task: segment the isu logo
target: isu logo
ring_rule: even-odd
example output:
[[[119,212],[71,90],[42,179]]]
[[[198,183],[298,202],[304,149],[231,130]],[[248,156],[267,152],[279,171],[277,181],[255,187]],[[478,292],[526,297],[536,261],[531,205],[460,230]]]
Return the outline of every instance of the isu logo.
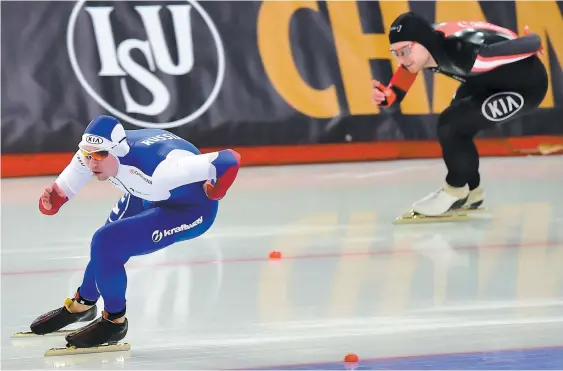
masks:
[[[67,30],[67,41],[68,55],[74,72],[81,85],[96,102],[117,117],[132,124],[147,128],[171,128],[181,126],[198,118],[213,104],[222,86],[225,70],[225,56],[222,42],[216,26],[201,5],[194,1],[188,1],[170,3],[154,1],[139,2],[134,5],[126,1],[102,2],[81,0],[77,2],[72,11]],[[212,84],[203,84],[195,79],[202,73],[204,80],[215,69],[215,77]],[[201,95],[191,96],[184,86],[201,86]],[[194,58],[194,50],[198,50],[198,59]]]
[[[497,122],[505,120],[511,117],[521,110],[524,104],[524,98],[519,93],[513,92],[501,92],[493,95],[486,99],[482,106],[482,113],[488,120]]]

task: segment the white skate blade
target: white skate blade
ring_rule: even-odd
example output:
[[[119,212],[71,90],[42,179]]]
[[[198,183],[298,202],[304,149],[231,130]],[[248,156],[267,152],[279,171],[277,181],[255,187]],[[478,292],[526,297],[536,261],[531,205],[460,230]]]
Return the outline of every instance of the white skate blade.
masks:
[[[39,337],[54,336],[63,336],[73,332],[77,330],[60,330],[54,332],[42,335],[39,335],[34,333],[30,331],[24,332],[17,332],[11,335],[11,338],[36,337],[35,338]]]
[[[449,211],[439,216],[428,216],[416,214],[412,209],[398,217],[393,222],[393,224],[401,224],[424,223],[447,222],[482,220],[484,219],[473,214],[479,214],[487,211],[487,208],[478,208],[476,209],[460,209]]]
[[[483,207],[473,208],[475,209],[468,208],[464,208],[462,207],[458,212],[472,213],[487,212],[488,210],[487,208]]]
[[[46,351],[44,355],[45,357],[70,355],[85,354],[100,353],[111,352],[128,351],[131,349],[131,345],[128,343],[119,343],[117,344],[106,344],[98,346],[85,348],[69,347],[52,348]]]

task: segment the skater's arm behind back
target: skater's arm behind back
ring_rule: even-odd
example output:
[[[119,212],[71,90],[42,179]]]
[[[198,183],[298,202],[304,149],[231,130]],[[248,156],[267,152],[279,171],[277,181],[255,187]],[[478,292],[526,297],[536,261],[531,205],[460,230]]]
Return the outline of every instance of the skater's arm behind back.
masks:
[[[201,182],[207,182],[206,192],[209,198],[216,199],[222,198],[234,181],[240,166],[240,155],[234,151],[229,149],[203,154],[194,154],[187,151],[178,149],[171,151],[163,161],[159,163],[153,174],[153,181],[155,186],[165,188],[170,191],[184,185]],[[208,182],[209,181],[215,181],[215,186]]]

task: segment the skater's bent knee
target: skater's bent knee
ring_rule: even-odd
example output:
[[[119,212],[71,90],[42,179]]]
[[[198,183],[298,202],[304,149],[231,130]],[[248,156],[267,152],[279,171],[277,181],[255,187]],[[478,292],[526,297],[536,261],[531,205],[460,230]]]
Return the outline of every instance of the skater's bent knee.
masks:
[[[90,249],[91,260],[95,262],[101,261],[114,260],[119,261],[128,259],[123,257],[121,253],[125,250],[125,246],[121,246],[121,242],[117,241],[111,232],[112,228],[108,225],[107,227],[104,227],[95,232],[92,238]]]

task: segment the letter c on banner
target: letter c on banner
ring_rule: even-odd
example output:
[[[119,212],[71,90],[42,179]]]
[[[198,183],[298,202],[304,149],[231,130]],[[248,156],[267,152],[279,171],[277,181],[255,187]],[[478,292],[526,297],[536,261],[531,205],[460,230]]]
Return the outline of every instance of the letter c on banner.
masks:
[[[261,6],[258,17],[257,31],[258,35],[258,46],[265,70],[277,92],[294,108],[304,114],[317,118],[329,118],[338,115],[340,111],[335,85],[332,85],[325,89],[316,89],[307,84],[302,78],[293,58],[290,37],[290,30],[291,18],[296,11],[303,8],[318,11],[317,1],[304,1],[278,2],[264,1]]]

